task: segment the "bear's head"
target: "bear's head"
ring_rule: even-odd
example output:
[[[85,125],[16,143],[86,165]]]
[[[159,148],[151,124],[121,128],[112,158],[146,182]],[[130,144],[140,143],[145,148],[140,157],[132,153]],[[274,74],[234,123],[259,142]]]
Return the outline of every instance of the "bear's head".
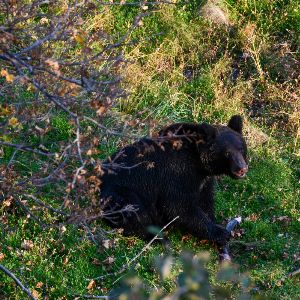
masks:
[[[225,174],[237,179],[245,177],[248,170],[247,157],[247,149],[245,141],[242,135],[243,124],[241,116],[235,115],[230,120],[227,126],[212,126],[205,123],[200,125],[204,129],[207,140],[205,155],[202,151],[199,152],[200,156],[204,154],[203,158],[200,159],[205,163],[205,167],[211,175],[218,175]]]

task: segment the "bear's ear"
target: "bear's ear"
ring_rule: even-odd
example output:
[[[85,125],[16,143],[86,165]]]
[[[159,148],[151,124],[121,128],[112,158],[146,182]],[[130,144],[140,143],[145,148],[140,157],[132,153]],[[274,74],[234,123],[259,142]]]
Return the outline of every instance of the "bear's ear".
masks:
[[[206,142],[212,141],[216,136],[216,129],[212,126],[206,123],[201,123],[199,127],[202,134]]]
[[[234,117],[233,115],[229,121],[228,126],[228,127],[241,134],[242,134],[243,124],[242,117],[239,115],[234,115]]]

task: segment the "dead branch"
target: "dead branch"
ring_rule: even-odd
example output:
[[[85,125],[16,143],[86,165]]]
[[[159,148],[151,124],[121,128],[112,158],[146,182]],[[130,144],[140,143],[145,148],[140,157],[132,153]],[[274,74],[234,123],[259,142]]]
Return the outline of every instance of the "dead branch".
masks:
[[[29,198],[40,205],[41,206],[47,209],[56,213],[67,217],[70,216],[70,215],[63,211],[59,209],[56,209],[48,205],[39,199],[37,198],[33,195],[29,195],[25,194],[24,196],[28,197]]]
[[[22,283],[12,272],[2,265],[0,263],[0,270],[2,271],[8,276],[13,279],[18,286],[22,289],[22,291],[26,293],[29,298],[33,300],[37,300],[32,294],[29,289],[25,287]]]
[[[34,149],[30,146],[28,146],[20,144],[16,144],[5,142],[0,140],[0,145],[11,147],[21,151],[26,151],[35,153],[40,155],[49,156],[53,156],[56,154],[52,153],[48,153],[38,150]]]

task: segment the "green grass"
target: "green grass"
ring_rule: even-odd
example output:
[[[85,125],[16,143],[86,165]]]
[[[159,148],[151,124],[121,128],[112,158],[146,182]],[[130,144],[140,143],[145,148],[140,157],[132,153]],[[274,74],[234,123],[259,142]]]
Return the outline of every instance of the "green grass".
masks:
[[[220,223],[237,215],[242,215],[244,234],[233,241],[231,246],[235,263],[240,264],[242,272],[247,272],[260,294],[280,299],[296,299],[300,296],[299,278],[290,278],[279,284],[280,279],[299,267],[296,256],[299,251],[299,206],[300,192],[299,185],[300,173],[299,140],[296,109],[298,105],[296,82],[293,71],[298,69],[292,59],[299,59],[298,39],[299,31],[299,3],[295,1],[243,1],[227,1],[232,27],[228,28],[207,21],[197,15],[197,1],[192,1],[187,5],[180,4],[176,7],[165,7],[148,18],[132,37],[142,39],[142,43],[127,47],[126,55],[135,61],[124,70],[124,84],[131,93],[128,99],[122,100],[114,109],[114,118],[122,118],[136,121],[135,131],[141,134],[148,130],[140,124],[151,120],[156,122],[154,130],[169,123],[179,121],[207,121],[213,123],[226,123],[232,113],[241,113],[246,119],[246,136],[250,150],[250,171],[246,179],[238,181],[223,177],[218,183],[216,195],[216,214]],[[0,253],[5,254],[2,263],[43,297],[48,294],[50,299],[73,299],[75,294],[88,294],[88,279],[117,271],[140,251],[146,243],[137,239],[112,235],[107,237],[116,242],[114,247],[106,249],[91,242],[82,228],[68,225],[64,233],[58,228],[42,229],[18,208],[9,209],[0,206],[0,215],[7,216],[7,222],[0,222]],[[165,252],[160,244],[154,244],[138,260],[134,270],[153,288],[162,284],[165,291],[173,291],[180,266],[175,265],[171,278],[162,283],[157,272],[153,272],[152,262],[156,256]],[[50,121],[50,129],[44,137],[32,136],[30,142],[34,144],[44,143],[54,150],[63,142],[75,138],[72,126],[66,116],[58,112]],[[182,242],[180,232],[169,232],[175,257],[184,249],[190,249],[196,252],[209,251],[212,259],[207,266],[214,282],[217,268],[217,254],[215,250],[192,237]],[[124,7],[120,8],[112,7],[110,13],[114,16],[112,32],[121,34],[133,19],[134,10]],[[0,272],[0,295],[9,299],[24,299],[24,295],[7,276]],[[98,280],[93,293],[103,295],[118,284],[121,274]],[[118,138],[100,141],[100,158],[104,158],[115,151],[122,143]],[[18,159],[22,164],[17,168],[26,175],[36,171],[40,168],[27,154],[19,154]],[[44,200],[55,206],[62,202],[49,185],[44,191]],[[23,240],[32,240],[33,248],[29,250],[22,249]],[[18,98],[30,99],[31,93],[17,90]],[[2,162],[7,162],[12,154],[11,150],[5,148]],[[43,216],[50,223],[59,220],[44,211]],[[104,259],[114,256],[115,262],[105,266]],[[239,68],[239,75],[235,81],[230,79],[235,69]],[[156,38],[144,40],[147,36],[159,32],[164,33]],[[291,69],[286,69],[282,63],[283,56],[288,62]],[[284,121],[278,117],[279,112],[290,117]],[[288,216],[288,221],[279,221],[281,216]],[[260,132],[266,136],[267,140],[260,140]],[[191,78],[186,78],[186,71],[192,72]],[[254,245],[252,249],[244,249],[249,243]],[[108,118],[107,124],[114,124],[114,120]],[[11,141],[17,137],[13,134],[8,137]],[[92,227],[105,226],[96,222]],[[283,42],[289,48],[290,52],[283,48]],[[44,283],[41,287],[37,287],[38,282]],[[249,58],[243,58],[245,52]]]

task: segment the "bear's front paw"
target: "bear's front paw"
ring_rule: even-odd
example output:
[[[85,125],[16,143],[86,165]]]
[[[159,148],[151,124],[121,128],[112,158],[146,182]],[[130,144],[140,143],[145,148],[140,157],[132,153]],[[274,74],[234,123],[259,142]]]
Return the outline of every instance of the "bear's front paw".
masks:
[[[230,238],[230,232],[223,227],[219,225],[214,225],[212,229],[211,228],[210,236],[210,240],[216,243],[217,243],[218,246],[222,246],[227,244],[227,243]]]

